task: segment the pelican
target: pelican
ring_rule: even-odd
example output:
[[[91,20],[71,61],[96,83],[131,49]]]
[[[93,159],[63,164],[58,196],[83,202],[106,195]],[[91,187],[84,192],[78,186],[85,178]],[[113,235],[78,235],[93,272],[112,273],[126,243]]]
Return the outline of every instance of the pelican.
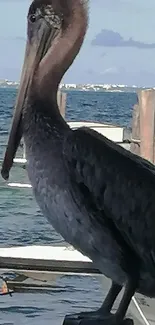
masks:
[[[80,49],[84,40],[88,23],[88,8],[85,0],[34,0],[30,6],[27,18],[28,22],[26,51],[19,90],[10,134],[1,172],[3,178],[8,179],[13,159],[23,135],[26,148],[27,165],[28,175],[33,188],[34,194],[42,212],[57,231],[62,235],[65,240],[91,259],[102,273],[113,281],[110,289],[102,305],[98,310],[77,314],[77,319],[84,320],[89,318],[95,321],[102,320],[102,324],[119,325],[124,321],[129,304],[135,292],[139,292],[150,297],[155,297],[155,169],[153,165],[139,157],[127,151],[93,130],[86,128],[71,130],[60,114],[57,103],[57,90],[62,77],[74,60]],[[118,295],[124,287],[124,292],[118,308],[115,313],[110,312]]]

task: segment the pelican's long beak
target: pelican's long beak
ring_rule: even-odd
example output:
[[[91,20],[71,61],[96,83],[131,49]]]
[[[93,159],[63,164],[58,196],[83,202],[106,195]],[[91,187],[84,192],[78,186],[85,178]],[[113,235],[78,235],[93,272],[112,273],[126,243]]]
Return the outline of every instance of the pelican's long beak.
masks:
[[[13,164],[13,161],[21,139],[23,134],[22,121],[22,115],[23,109],[28,99],[32,83],[34,79],[34,75],[37,70],[42,59],[44,57],[51,45],[52,39],[54,39],[56,35],[57,31],[49,26],[43,19],[39,26],[39,30],[37,31],[37,35],[27,42],[24,61],[21,78],[19,90],[15,107],[12,125],[10,132],[7,146],[4,158],[2,165],[1,174],[4,179],[9,179],[9,172]]]

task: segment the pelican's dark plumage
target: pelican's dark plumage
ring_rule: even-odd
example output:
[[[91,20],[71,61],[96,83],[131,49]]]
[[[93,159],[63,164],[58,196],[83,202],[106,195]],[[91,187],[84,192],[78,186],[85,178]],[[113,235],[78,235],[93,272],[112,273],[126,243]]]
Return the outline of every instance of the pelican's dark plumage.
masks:
[[[139,157],[132,154],[96,132],[85,128],[72,131],[60,115],[57,104],[57,89],[62,77],[73,61],[79,51],[84,39],[87,27],[87,5],[85,0],[34,0],[30,7],[28,15],[28,37],[25,58],[19,91],[11,130],[2,168],[2,176],[7,179],[20,140],[23,134],[26,147],[27,165],[28,173],[36,199],[43,213],[62,236],[79,251],[91,258],[100,271],[112,280],[112,286],[102,306],[98,311],[81,315],[80,317],[88,317],[103,318],[103,324],[118,324],[122,322],[133,294],[137,291],[151,297],[155,297],[155,169],[152,164]],[[114,315],[110,314],[111,309],[116,298],[123,286],[125,286],[124,294],[118,309]]]

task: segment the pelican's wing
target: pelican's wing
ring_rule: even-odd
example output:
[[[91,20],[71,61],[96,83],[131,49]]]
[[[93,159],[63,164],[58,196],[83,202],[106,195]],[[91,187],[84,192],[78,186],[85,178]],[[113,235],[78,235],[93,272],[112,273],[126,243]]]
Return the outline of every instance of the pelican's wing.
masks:
[[[145,160],[127,151],[93,130],[85,128],[81,128],[70,132],[64,143],[64,160],[68,169],[71,179],[79,185],[79,189],[86,188],[90,194],[90,198],[96,206],[96,211],[102,212],[106,213],[106,217],[110,219],[123,237],[125,241],[137,254],[143,258],[144,263],[147,263],[155,276],[155,169],[153,165]],[[98,218],[98,213],[95,217]]]

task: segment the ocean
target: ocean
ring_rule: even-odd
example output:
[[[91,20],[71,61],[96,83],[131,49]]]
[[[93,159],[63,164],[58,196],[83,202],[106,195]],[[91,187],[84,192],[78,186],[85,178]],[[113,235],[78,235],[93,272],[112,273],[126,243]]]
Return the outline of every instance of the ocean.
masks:
[[[101,283],[95,277],[69,276],[64,276],[56,281],[57,286],[51,291],[44,291],[44,293],[14,293],[13,297],[5,296],[0,296],[0,325],[4,324],[9,325],[15,324],[18,325],[61,325],[65,314],[83,311],[93,308],[98,308],[102,302],[107,290],[107,284]],[[53,244],[57,245],[64,244],[63,240],[48,223],[41,213],[33,197],[31,189],[15,189],[7,187],[4,180],[0,177],[0,246],[4,247],[26,245],[49,245]],[[67,93],[67,97],[66,120],[85,120],[103,122],[130,127],[132,122],[132,109],[137,100],[135,93],[115,92],[81,92],[76,91]],[[5,89],[0,88],[0,158],[2,159],[6,144],[17,90],[9,88]],[[25,169],[14,166],[11,171],[10,178],[10,182],[22,182],[27,183],[28,181]]]

